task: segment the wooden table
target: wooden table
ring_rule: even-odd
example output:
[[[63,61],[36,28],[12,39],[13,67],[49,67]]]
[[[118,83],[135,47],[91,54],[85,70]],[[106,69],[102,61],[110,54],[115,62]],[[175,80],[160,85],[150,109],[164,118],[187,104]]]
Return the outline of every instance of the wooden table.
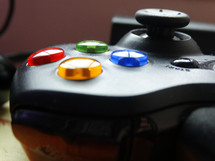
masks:
[[[0,107],[0,161],[29,161],[29,160],[25,154],[25,153],[22,148],[22,147],[18,141],[14,136],[12,132],[11,125],[11,118],[9,110],[9,104],[8,102],[6,103]]]

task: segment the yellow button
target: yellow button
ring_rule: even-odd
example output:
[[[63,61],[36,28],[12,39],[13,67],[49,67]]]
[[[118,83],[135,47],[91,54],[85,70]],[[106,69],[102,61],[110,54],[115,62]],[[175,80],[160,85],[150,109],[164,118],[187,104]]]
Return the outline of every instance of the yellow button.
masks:
[[[58,75],[63,78],[71,80],[86,80],[91,79],[96,77],[102,73],[102,68],[101,63],[93,59],[89,58],[71,58],[61,63],[58,68]]]

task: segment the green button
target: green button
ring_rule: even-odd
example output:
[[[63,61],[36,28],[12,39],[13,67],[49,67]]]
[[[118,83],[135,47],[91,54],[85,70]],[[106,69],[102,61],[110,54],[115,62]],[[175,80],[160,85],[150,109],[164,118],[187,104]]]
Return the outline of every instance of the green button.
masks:
[[[87,41],[78,42],[80,43],[76,44],[76,50],[81,52],[90,53],[103,53],[107,51],[108,51],[108,45],[105,43],[100,41],[92,40],[85,40]]]

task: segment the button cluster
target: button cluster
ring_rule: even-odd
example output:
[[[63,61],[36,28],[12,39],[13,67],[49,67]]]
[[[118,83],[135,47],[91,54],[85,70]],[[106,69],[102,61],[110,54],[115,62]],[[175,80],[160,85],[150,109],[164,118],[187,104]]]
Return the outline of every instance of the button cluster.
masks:
[[[86,80],[94,78],[98,76],[102,73],[102,67],[101,63],[94,59],[82,57],[76,57],[65,60],[58,65],[58,75],[63,78],[65,79],[74,80]],[[113,52],[112,53],[110,57],[110,61],[115,64],[128,67],[137,67],[146,65],[148,63],[148,59],[147,55],[141,52],[133,50],[117,50]],[[47,64],[55,62],[64,58],[65,58],[65,54],[63,49],[57,48],[46,48],[33,53],[28,59],[28,66],[35,66]],[[108,46],[106,43],[99,41],[91,40],[87,40],[89,41],[83,41],[76,44],[76,50],[80,52],[89,53],[104,53],[108,51]]]

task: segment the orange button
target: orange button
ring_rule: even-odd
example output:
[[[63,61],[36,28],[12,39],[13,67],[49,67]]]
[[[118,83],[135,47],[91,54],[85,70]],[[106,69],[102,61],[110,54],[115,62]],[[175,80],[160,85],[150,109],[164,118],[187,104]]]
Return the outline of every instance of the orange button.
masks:
[[[82,58],[78,57],[80,58],[72,58],[65,61],[60,64],[58,68],[58,75],[63,78],[71,80],[86,80],[91,79],[96,77],[102,73],[102,68],[101,63],[93,59],[89,58]]]

